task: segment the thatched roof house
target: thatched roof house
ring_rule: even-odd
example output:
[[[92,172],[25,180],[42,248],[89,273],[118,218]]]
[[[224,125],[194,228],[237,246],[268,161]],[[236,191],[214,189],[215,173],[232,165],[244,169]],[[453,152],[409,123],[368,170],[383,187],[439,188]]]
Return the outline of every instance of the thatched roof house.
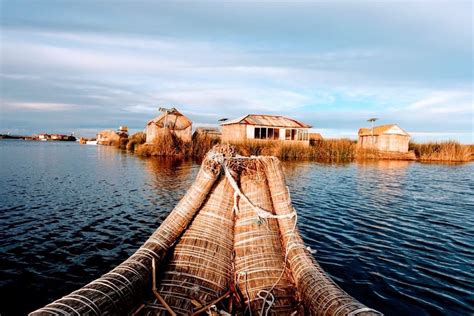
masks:
[[[175,108],[171,108],[171,109],[163,111],[159,116],[148,122],[145,128],[146,138],[146,143],[152,143],[159,135],[163,135],[167,133],[171,132],[186,142],[190,142],[192,135],[192,121],[182,114]]]
[[[112,145],[116,145],[119,143],[120,139],[120,135],[116,131],[109,129],[111,130],[105,130],[101,131],[96,135],[97,143],[97,144],[102,145],[108,145],[108,146]]]
[[[316,144],[317,142],[321,142],[323,139],[322,135],[319,133],[309,133],[309,140],[310,144]]]
[[[221,132],[217,129],[219,128],[205,127],[197,127],[193,135],[196,136],[200,136],[214,138],[221,138]]]
[[[309,144],[309,140],[308,131],[311,126],[293,119],[282,116],[270,115],[263,115],[249,114],[238,118],[221,123],[222,129],[222,142],[240,142],[248,140],[276,140],[302,143],[305,144]]]
[[[373,128],[360,128],[358,134],[359,137],[358,142],[358,147],[365,149],[373,149],[381,151],[403,152],[408,152],[408,147],[410,139],[410,135],[405,131],[395,124],[385,125],[377,126]]]

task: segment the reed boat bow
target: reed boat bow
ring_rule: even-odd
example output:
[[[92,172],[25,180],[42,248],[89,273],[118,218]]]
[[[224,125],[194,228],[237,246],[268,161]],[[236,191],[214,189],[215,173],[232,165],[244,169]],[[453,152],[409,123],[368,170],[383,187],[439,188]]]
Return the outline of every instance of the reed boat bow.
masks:
[[[297,228],[297,214],[292,205],[281,164],[275,157],[244,157],[236,155],[234,148],[228,145],[217,145],[206,156],[194,183],[161,225],[133,255],[111,271],[81,288],[29,314],[32,315],[259,315],[381,315],[381,313],[365,306],[346,293],[323,271],[303,242]]]

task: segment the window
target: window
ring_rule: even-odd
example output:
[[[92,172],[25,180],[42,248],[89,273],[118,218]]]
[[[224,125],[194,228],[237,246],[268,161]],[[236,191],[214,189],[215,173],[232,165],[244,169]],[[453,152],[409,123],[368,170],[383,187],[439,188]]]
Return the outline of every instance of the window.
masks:
[[[279,129],[275,128],[255,127],[254,130],[254,138],[257,139],[279,139]]]
[[[291,140],[291,129],[286,129],[285,132],[285,140]]]
[[[260,128],[255,128],[254,131],[254,138],[256,139],[260,139]]]
[[[268,132],[267,137],[269,139],[273,139],[274,135],[274,129],[272,128],[268,128]]]
[[[274,139],[278,140],[279,138],[279,129],[275,128],[274,131]]]

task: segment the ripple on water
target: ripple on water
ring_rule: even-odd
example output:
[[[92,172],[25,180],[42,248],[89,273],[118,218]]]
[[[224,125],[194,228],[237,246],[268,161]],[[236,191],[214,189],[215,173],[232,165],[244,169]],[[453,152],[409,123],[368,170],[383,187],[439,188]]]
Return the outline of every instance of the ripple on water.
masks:
[[[455,166],[429,165],[401,162],[330,165],[312,163],[285,163],[284,166],[294,205],[299,215],[299,229],[306,243],[314,250],[316,259],[342,288],[366,304],[382,311],[387,315],[472,315],[474,311],[474,290],[472,266],[474,255],[472,244],[474,233],[473,164]],[[193,163],[150,159],[143,160],[110,148],[56,143],[0,142],[2,148],[0,176],[0,254],[3,260],[0,275],[1,315],[24,314],[89,282],[121,262],[140,246],[164,219],[187,189],[197,173],[199,166]]]

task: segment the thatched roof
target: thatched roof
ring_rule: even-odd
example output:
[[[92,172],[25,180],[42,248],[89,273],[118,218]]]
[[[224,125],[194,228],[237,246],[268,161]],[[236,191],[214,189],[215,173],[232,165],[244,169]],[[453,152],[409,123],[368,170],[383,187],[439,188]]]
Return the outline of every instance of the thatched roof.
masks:
[[[118,135],[119,134],[115,131],[110,129],[108,130],[103,130],[97,133],[97,135],[105,136],[109,137],[114,135]]]
[[[384,134],[391,134],[409,136],[409,134],[398,126],[399,125],[393,124],[386,124],[388,125],[383,125],[377,126],[373,128],[373,134],[374,136],[378,136]],[[371,136],[372,134],[372,128],[360,128],[358,132],[359,137],[360,136]]]
[[[153,124],[161,128],[167,127],[174,130],[182,130],[187,128],[192,125],[192,121],[185,116],[177,110],[173,108],[171,111],[166,112],[162,113],[154,119],[149,121],[146,126]]]
[[[217,128],[205,127],[197,127],[195,131],[196,134],[205,135],[221,135],[221,133]]]
[[[291,128],[310,128],[311,126],[296,120],[282,116],[272,115],[265,115],[250,114],[231,120],[225,122],[220,125],[242,124],[249,125],[268,126],[272,127]]]
[[[323,138],[321,134],[319,133],[309,133],[308,135],[310,140],[322,140]]]

